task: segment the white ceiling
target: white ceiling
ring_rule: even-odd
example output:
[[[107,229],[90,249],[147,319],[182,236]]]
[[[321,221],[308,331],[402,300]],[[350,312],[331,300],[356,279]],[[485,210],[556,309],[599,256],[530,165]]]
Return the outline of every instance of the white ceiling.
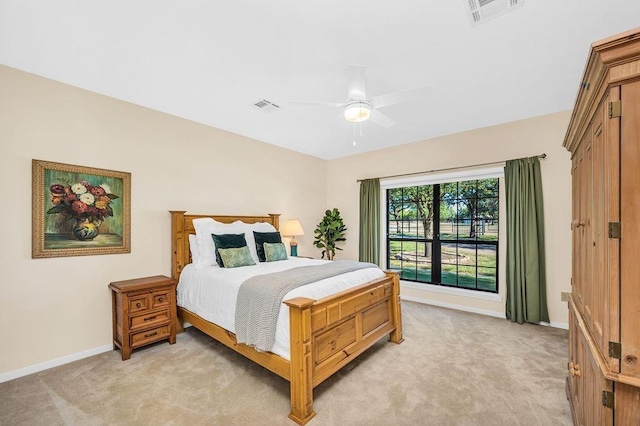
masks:
[[[69,84],[321,158],[330,159],[568,109],[572,107],[591,42],[640,25],[640,0],[527,0],[521,8],[472,28],[462,0],[305,0],[253,0],[237,1],[203,0],[176,1],[160,0],[0,0],[0,63]],[[368,121],[362,124],[353,147],[354,125],[343,120],[338,109],[289,105],[291,101],[344,101],[348,95],[345,69],[349,64],[367,67],[369,97],[429,84],[434,88],[426,102],[390,106],[381,111],[398,122],[387,130]],[[264,98],[283,107],[268,114],[251,105]]]

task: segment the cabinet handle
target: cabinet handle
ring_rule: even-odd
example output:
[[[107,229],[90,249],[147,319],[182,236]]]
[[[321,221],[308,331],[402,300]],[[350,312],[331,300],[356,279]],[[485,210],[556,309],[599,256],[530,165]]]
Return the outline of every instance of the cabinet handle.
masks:
[[[576,377],[581,377],[581,373],[579,364],[575,364],[575,365],[572,363],[569,364],[569,371],[572,377],[578,376]]]
[[[157,332],[152,332],[154,333],[145,334],[145,338],[148,338],[154,336],[158,334]]]
[[[137,302],[136,305],[137,308],[140,308],[141,307],[141,303],[139,302]]]
[[[159,302],[163,302],[163,298],[161,297],[157,300],[159,300]]]
[[[156,319],[157,317],[158,316],[153,316],[151,317],[147,317],[143,319],[146,323],[146,321],[151,321]]]

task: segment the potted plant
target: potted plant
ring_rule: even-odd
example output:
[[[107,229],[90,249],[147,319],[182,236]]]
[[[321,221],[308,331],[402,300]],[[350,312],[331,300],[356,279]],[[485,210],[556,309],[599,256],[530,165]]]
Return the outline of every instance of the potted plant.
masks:
[[[335,254],[335,250],[343,250],[335,245],[336,243],[342,241],[346,241],[344,234],[347,229],[343,222],[338,209],[334,208],[333,210],[326,210],[325,214],[322,220],[318,225],[314,232],[315,236],[314,245],[318,248],[322,249],[322,258],[327,255],[328,260],[333,260]]]

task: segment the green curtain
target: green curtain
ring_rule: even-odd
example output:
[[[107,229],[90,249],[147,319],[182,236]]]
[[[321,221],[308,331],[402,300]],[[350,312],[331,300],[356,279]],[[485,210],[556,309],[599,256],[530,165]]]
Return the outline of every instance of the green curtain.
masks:
[[[380,224],[380,183],[378,178],[373,179],[368,179],[361,181],[360,190],[360,231],[359,260],[362,262],[369,262],[379,265]]]
[[[507,287],[506,306],[507,319],[521,324],[525,322],[534,323],[549,321],[546,298],[546,282],[543,201],[539,157],[532,157],[507,161],[505,167],[506,204],[507,212],[507,228],[506,283]]]

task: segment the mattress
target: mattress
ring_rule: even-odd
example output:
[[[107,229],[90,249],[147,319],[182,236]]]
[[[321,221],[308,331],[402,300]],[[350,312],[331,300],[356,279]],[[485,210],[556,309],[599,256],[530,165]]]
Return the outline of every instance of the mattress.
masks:
[[[302,266],[322,264],[329,261],[294,257],[287,260],[274,262],[262,262],[256,265],[236,268],[222,268],[211,266],[198,269],[192,264],[187,265],[181,273],[177,289],[177,305],[182,307],[227,330],[235,333],[235,311],[238,289],[243,282],[252,276],[276,272]],[[351,272],[299,287],[287,293],[283,300],[287,300],[296,297],[305,297],[317,300],[373,280],[383,277],[384,273],[376,266]],[[282,303],[277,322],[275,341],[272,352],[288,360],[290,359],[289,320],[289,308]]]

